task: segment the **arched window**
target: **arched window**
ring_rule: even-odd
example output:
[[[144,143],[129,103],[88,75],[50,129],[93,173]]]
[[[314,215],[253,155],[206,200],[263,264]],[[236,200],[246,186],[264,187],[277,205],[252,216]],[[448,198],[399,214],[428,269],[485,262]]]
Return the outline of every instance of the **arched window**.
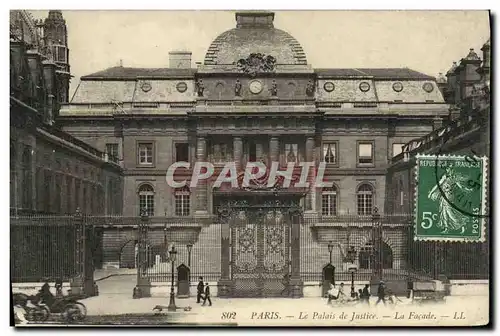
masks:
[[[404,206],[404,186],[402,178],[400,178],[399,181],[398,187],[399,195],[397,195],[400,199],[400,206]]]
[[[357,209],[358,215],[368,215],[372,214],[373,202],[373,190],[371,186],[367,184],[363,184],[358,188],[357,195]]]
[[[175,190],[175,215],[178,216],[189,216],[190,214],[190,192],[188,188],[184,187],[185,188],[180,188]]]
[[[22,155],[22,185],[21,189],[22,199],[22,208],[29,209],[31,210],[32,206],[32,196],[33,192],[32,181],[32,158],[31,149],[29,146],[25,146]],[[47,184],[47,188],[50,189],[51,184]]]
[[[376,257],[378,252],[376,246],[373,241],[369,241],[366,245],[362,247],[359,253],[359,269],[372,269],[376,267]],[[382,269],[388,269],[393,268],[393,252],[390,246],[385,242],[381,242],[380,246],[381,250],[379,255]]]
[[[333,187],[323,189],[322,192],[322,208],[321,206],[323,216],[336,216],[337,214],[338,196],[337,189],[334,185]]]
[[[139,207],[138,211],[139,215],[141,213],[141,209],[146,209],[148,216],[154,216],[154,190],[152,186],[148,184],[144,184],[140,186],[138,194],[139,194]]]

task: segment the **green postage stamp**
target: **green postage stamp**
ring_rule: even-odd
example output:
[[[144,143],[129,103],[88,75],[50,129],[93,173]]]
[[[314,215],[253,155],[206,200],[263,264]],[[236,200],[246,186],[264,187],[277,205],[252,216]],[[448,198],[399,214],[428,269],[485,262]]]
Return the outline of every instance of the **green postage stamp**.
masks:
[[[481,242],[485,240],[486,205],[487,171],[487,157],[482,157],[435,155],[418,155],[416,163],[416,191],[415,195],[416,201],[415,212],[415,240],[468,242]]]

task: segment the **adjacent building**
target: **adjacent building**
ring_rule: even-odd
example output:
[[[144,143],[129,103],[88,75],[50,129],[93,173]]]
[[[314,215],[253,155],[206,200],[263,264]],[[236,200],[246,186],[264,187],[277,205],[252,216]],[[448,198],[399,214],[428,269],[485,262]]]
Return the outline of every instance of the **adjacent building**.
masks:
[[[121,195],[122,185],[122,170],[119,165],[101,151],[63,131],[56,123],[61,105],[68,102],[70,76],[69,55],[66,24],[61,11],[50,11],[46,20],[35,20],[25,11],[10,11],[10,203],[11,215],[42,214],[60,215],[65,214],[74,214],[78,208],[82,213],[98,215],[122,213],[122,198],[115,195]]]
[[[403,152],[393,158],[387,177],[386,212],[414,212],[415,168],[415,155],[420,154],[458,155],[486,157],[490,158],[490,129],[491,125],[490,104],[490,40],[482,46],[482,59],[472,48],[459,62],[455,62],[444,77],[441,73],[438,79],[438,84],[447,102],[450,106],[449,115],[445,120],[442,126],[424,136],[413,140],[404,145]],[[420,258],[418,267],[435,276],[443,274],[449,277],[462,279],[466,278],[487,279],[489,270],[489,242],[487,237],[486,242],[466,244],[460,243],[413,243],[412,248],[427,252],[428,258]],[[489,238],[489,218],[486,219],[487,230],[486,234]],[[490,199],[490,189],[488,185],[487,203]],[[488,164],[488,176],[487,181],[492,181],[489,177],[490,162]]]

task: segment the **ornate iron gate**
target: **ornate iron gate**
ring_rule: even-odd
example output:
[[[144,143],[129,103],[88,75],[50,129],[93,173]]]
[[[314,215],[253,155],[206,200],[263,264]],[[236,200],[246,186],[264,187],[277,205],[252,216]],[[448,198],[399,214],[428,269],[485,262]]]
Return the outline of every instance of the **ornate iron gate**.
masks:
[[[232,283],[231,296],[236,297],[285,297],[290,295],[289,291],[288,280],[290,276],[291,254],[291,215],[297,208],[297,203],[292,200],[278,200],[274,199],[251,205],[247,200],[228,201],[219,207],[219,213],[226,218],[230,231],[230,279]]]

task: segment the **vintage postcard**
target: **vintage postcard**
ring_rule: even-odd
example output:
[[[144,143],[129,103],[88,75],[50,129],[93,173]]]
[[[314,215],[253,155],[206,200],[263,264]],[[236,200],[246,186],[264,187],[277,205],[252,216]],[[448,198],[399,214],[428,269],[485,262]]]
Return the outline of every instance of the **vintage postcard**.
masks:
[[[490,324],[490,49],[490,12],[482,11],[68,11],[58,9],[43,11],[10,10],[10,240],[12,320],[16,327],[121,325],[192,326],[484,326]]]

